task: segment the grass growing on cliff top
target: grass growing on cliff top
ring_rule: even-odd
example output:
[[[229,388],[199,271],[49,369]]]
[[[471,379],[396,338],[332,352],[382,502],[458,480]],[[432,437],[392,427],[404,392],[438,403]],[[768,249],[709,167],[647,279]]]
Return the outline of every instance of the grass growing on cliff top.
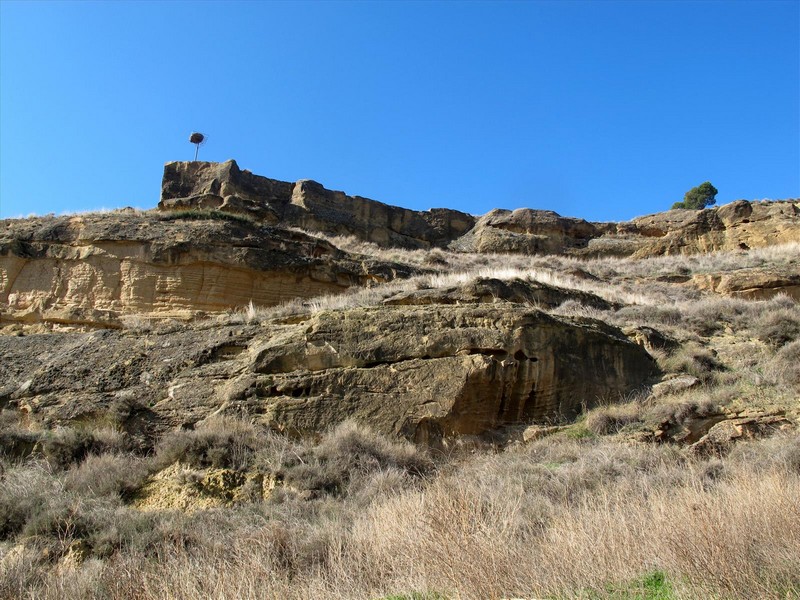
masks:
[[[158,213],[158,218],[162,221],[185,220],[221,220],[240,223],[253,224],[257,223],[256,219],[239,213],[231,213],[214,209],[187,209],[167,212]]]

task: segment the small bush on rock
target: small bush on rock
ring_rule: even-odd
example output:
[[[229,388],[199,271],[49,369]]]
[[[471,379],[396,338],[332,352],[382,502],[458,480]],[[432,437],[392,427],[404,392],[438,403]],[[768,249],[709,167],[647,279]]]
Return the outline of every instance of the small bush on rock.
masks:
[[[105,449],[102,443],[95,439],[91,432],[69,428],[57,428],[45,436],[41,443],[42,453],[50,465],[54,467],[64,469],[73,464],[81,461],[90,453],[98,453]]]
[[[65,479],[65,488],[81,495],[87,495],[96,497],[111,496],[122,496],[133,491],[140,486],[147,474],[147,468],[143,460],[129,455],[103,454],[89,456],[79,465],[74,467],[67,472]]]
[[[798,340],[787,344],[782,347],[769,362],[769,367],[776,375],[777,380],[787,386],[796,387],[800,386],[800,340]]]

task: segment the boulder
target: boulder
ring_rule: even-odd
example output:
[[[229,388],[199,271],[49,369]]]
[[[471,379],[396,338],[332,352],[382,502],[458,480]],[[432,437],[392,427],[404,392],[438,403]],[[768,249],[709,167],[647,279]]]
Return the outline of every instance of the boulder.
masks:
[[[784,271],[778,272],[768,269],[742,269],[726,273],[714,274],[695,274],[690,282],[698,289],[730,296],[754,300],[765,300],[780,294],[786,295],[800,301],[800,263],[789,267],[790,272]]]
[[[626,335],[634,341],[645,348],[648,352],[659,351],[670,353],[679,348],[680,344],[677,340],[649,326],[636,326],[630,327],[623,330]]]
[[[697,211],[678,209],[638,218],[627,225],[629,230],[639,232],[651,239],[642,245],[633,255],[640,258],[676,254],[694,254],[702,252],[744,250],[800,241],[800,206],[797,200],[751,202],[740,200],[721,206]]]
[[[556,254],[568,253],[573,250],[586,247],[591,239],[600,235],[602,230],[596,225],[581,219],[563,217],[552,211],[522,208],[514,210],[495,209],[478,219],[473,229],[449,245],[452,249],[467,252],[493,253]]]
[[[188,210],[218,210],[262,220],[274,225],[282,217],[285,205],[289,202],[293,189],[293,184],[256,175],[247,170],[241,170],[233,159],[222,163],[193,161],[189,162],[173,162],[165,164],[159,210],[165,211]]]
[[[672,377],[652,386],[651,394],[653,398],[659,398],[668,395],[680,393],[700,386],[701,382],[698,378],[691,375],[683,374]]]
[[[740,441],[758,439],[773,435],[778,432],[796,429],[796,423],[788,418],[782,413],[756,415],[727,419],[716,424],[708,430],[707,434],[690,446],[689,450],[692,454],[706,456],[723,456],[731,450],[734,444]]]

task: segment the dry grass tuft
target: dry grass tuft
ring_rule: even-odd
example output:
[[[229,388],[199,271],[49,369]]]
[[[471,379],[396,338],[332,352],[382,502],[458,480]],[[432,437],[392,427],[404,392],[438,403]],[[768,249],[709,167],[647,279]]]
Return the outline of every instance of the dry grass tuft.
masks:
[[[597,435],[608,435],[620,432],[624,428],[631,425],[642,422],[642,407],[636,403],[627,403],[623,404],[613,405],[599,407],[592,410],[586,415],[584,422],[585,427],[591,432]]]

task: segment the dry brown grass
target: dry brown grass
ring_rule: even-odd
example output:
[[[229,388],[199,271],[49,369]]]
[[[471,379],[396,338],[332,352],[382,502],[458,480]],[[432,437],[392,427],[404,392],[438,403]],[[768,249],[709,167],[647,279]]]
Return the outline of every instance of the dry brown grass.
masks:
[[[0,596],[26,598],[341,598],[366,599],[413,592],[435,592],[446,598],[546,597],[551,598],[603,597],[607,586],[625,584],[655,570],[665,573],[678,598],[793,598],[800,593],[800,436],[786,437],[742,445],[726,459],[709,461],[691,458],[671,446],[626,445],[601,439],[575,440],[559,435],[502,453],[477,455],[445,464],[420,487],[405,483],[364,497],[301,499],[295,497],[197,513],[146,513],[117,507],[116,530],[129,541],[109,545],[104,554],[75,564],[68,559],[78,538],[66,531],[59,547],[31,538],[0,561]],[[33,485],[39,489],[49,486],[47,471],[38,470]],[[386,482],[386,469],[375,472],[377,479]]]
[[[633,402],[628,403],[616,404],[598,407],[587,413],[584,422],[585,427],[591,432],[597,435],[607,435],[620,432],[624,428],[643,421],[643,408],[639,403]]]
[[[475,254],[451,252],[437,249],[433,251],[386,249],[350,238],[328,238],[344,250],[427,269],[434,272],[364,288],[355,288],[339,294],[307,299],[295,299],[274,307],[245,306],[225,318],[231,322],[260,322],[282,317],[313,314],[318,312],[379,305],[390,296],[415,289],[438,288],[468,283],[482,277],[506,280],[517,278],[592,293],[610,302],[626,306],[620,311],[603,313],[571,303],[554,313],[602,318],[617,324],[645,324],[686,331],[700,335],[709,335],[721,329],[746,327],[779,344],[788,342],[797,337],[799,316],[797,305],[785,297],[766,302],[703,295],[696,289],[671,283],[668,277],[722,273],[765,266],[775,269],[791,269],[800,244],[788,244],[743,252],[720,252],[698,255],[657,257],[645,259],[616,258],[582,259],[572,257]],[[767,315],[777,310],[783,311],[781,318]]]

